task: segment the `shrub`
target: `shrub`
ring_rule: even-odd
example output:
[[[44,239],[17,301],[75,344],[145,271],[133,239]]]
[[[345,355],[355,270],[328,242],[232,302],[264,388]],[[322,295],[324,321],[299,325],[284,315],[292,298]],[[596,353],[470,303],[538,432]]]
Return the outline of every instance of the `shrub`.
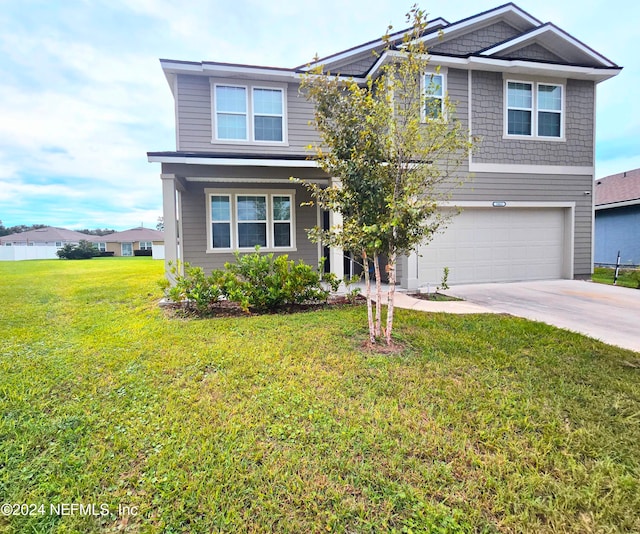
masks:
[[[310,302],[319,302],[328,300],[329,291],[322,287],[320,274],[310,266],[301,261],[297,262],[289,260],[287,255],[275,257],[273,253],[261,255],[257,248],[255,253],[242,255],[235,253],[236,263],[225,263],[224,291],[228,299],[238,303],[245,310],[254,309],[258,311],[272,311],[283,307]]]
[[[165,278],[160,284],[166,295],[171,301],[183,303],[188,308],[196,311],[200,314],[204,314],[210,311],[211,307],[217,303],[222,295],[222,275],[221,271],[214,271],[208,278],[201,267],[192,266],[188,263],[183,264],[185,275],[181,274],[180,261],[176,264],[171,264],[170,271],[176,282],[172,287]]]
[[[81,240],[78,245],[67,244],[57,251],[57,254],[60,259],[89,259],[100,254],[95,245],[85,240]]]
[[[301,261],[297,263],[288,259],[287,255],[275,257],[273,253],[261,256],[257,248],[255,253],[242,255],[236,252],[236,263],[226,263],[224,269],[213,271],[210,276],[206,276],[202,268],[192,266],[188,263],[181,264],[185,274],[181,273],[180,262],[171,266],[170,271],[176,281],[173,286],[165,279],[159,283],[166,297],[175,302],[181,302],[189,309],[202,315],[207,313],[224,298],[237,304],[245,311],[254,310],[259,312],[272,311],[297,304],[323,302],[327,300],[330,291],[322,287],[320,274],[310,266]]]

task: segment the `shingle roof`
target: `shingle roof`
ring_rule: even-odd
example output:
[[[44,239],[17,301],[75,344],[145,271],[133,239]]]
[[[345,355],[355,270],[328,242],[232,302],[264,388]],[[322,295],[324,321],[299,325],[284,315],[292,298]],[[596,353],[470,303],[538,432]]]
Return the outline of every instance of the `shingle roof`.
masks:
[[[612,175],[596,180],[595,187],[595,205],[598,206],[614,204],[624,202],[638,201],[640,204],[640,169],[637,169]]]
[[[75,231],[57,227],[47,227],[43,228],[16,233],[0,237],[0,243],[15,242],[31,242],[35,243],[40,242],[78,242],[81,240],[88,240],[89,236]]]
[[[164,241],[164,233],[160,231],[153,229],[141,227],[138,227],[102,236],[94,236],[90,241],[97,242],[116,242],[121,243],[125,242],[148,241]]]

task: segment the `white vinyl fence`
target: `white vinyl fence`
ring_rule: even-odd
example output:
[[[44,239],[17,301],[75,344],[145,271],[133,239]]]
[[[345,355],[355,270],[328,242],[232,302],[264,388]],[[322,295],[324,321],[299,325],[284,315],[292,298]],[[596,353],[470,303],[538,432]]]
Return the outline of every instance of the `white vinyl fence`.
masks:
[[[0,261],[18,261],[25,260],[48,259],[58,259],[57,253],[58,247],[54,246],[0,246]]]
[[[153,259],[156,259],[161,260],[165,259],[165,245],[157,245],[153,244],[152,247],[152,255]]]

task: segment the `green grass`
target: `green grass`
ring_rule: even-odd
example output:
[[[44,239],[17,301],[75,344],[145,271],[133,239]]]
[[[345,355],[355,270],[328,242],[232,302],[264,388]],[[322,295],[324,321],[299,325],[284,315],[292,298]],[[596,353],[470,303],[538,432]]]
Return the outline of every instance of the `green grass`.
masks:
[[[638,288],[640,284],[640,279],[637,272],[634,275],[634,271],[629,269],[620,269],[617,284],[622,287]],[[614,281],[615,269],[611,268],[596,267],[592,276],[592,280],[595,282],[612,285]]]
[[[145,258],[0,262],[0,414],[0,503],[45,504],[45,514],[0,518],[0,531],[11,532],[563,532],[640,532],[640,355],[545,325],[505,316],[454,316],[397,310],[397,338],[407,347],[401,354],[381,355],[360,349],[366,334],[366,313],[362,306],[297,314],[199,320],[168,319],[157,306],[162,263]],[[50,504],[89,503],[108,506],[108,515],[49,514]],[[118,513],[118,506],[136,507],[137,515]]]

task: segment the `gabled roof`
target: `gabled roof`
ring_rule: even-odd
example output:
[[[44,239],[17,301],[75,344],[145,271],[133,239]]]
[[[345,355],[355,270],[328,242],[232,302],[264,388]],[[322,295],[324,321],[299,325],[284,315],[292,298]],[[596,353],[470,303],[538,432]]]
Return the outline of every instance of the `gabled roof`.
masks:
[[[364,52],[368,52],[372,53],[377,48],[384,46],[385,43],[383,39],[376,39],[330,55],[319,59],[308,64],[300,65],[294,69],[302,71],[308,70],[309,66],[321,64],[322,65],[330,65],[360,54]],[[435,33],[449,25],[448,20],[441,18],[428,20],[425,35]],[[413,28],[407,28],[393,33],[388,36],[391,43],[399,43],[403,41],[404,36],[410,32]]]
[[[102,236],[92,236],[91,242],[117,242],[115,243],[146,241],[164,241],[164,233],[155,229],[140,227],[136,227],[128,230],[117,232]]]
[[[596,180],[595,187],[595,200],[596,210],[620,207],[634,205],[640,205],[640,169],[637,169],[612,175]]]
[[[462,19],[451,24],[436,35],[425,35],[422,39],[428,43],[444,41],[454,37],[468,33],[474,29],[488,26],[499,21],[504,21],[517,30],[523,32],[528,31],[543,24],[539,20],[512,3],[508,3],[466,18]]]
[[[16,243],[27,242],[34,243],[57,242],[73,242],[77,243],[81,240],[88,240],[91,236],[75,231],[57,227],[47,227],[38,229],[25,231],[3,236],[0,237],[0,243]]]
[[[549,22],[511,39],[492,46],[478,53],[484,56],[507,56],[512,52],[534,43],[542,45],[557,55],[563,58],[569,63],[576,65],[597,63],[605,67],[617,67],[617,65],[588,46],[553,24]]]
[[[456,68],[567,77],[592,80],[597,82],[616,76],[622,68],[613,62],[551,23],[543,23],[511,2],[452,23],[440,18],[430,20],[421,39],[434,50],[429,53],[434,64]],[[178,74],[215,75],[278,81],[297,80],[310,65],[304,65],[292,68],[281,68],[213,62],[190,62],[162,59],[161,64],[170,86],[174,90],[173,78]],[[445,52],[443,46],[460,37],[498,23],[503,23],[512,28],[517,35],[482,49],[455,54]],[[373,57],[373,52],[382,50],[384,43],[383,39],[377,39],[322,58],[311,64],[323,64],[327,69],[336,70]],[[365,83],[366,77],[374,75],[382,64],[402,54],[402,38],[413,29],[409,28],[389,35],[396,48],[383,54],[353,77],[358,83]],[[514,52],[532,45],[541,46],[561,61],[534,59]]]

